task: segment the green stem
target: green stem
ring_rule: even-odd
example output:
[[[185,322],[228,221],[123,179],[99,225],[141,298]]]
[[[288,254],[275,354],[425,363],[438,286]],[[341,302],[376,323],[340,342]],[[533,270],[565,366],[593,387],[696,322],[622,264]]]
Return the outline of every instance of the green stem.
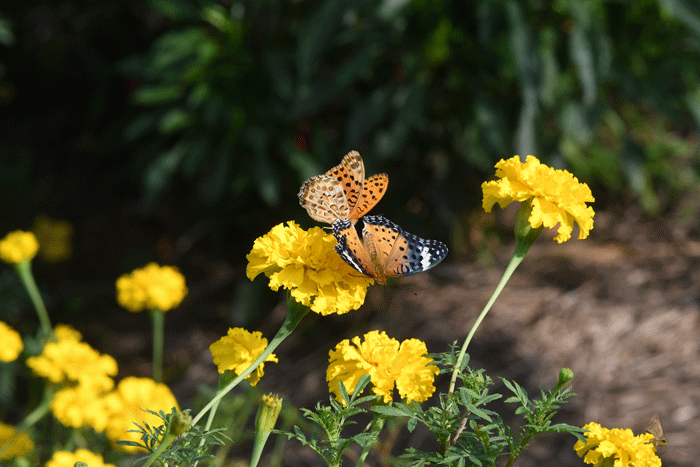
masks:
[[[153,378],[155,382],[160,383],[162,382],[163,359],[164,324],[164,317],[165,313],[158,309],[155,309],[150,312],[152,321],[153,331],[153,337],[152,341],[153,351],[152,365],[153,371]]]
[[[212,407],[209,413],[205,427],[206,432],[210,429],[216,414],[218,407],[220,403],[220,398]]]
[[[375,418],[372,423],[373,425],[371,430],[371,434],[376,435],[378,441],[379,432],[383,429],[386,419],[382,417],[380,418]],[[373,444],[368,444],[364,446],[364,447],[356,463],[356,467],[362,467],[370,450],[373,446]]]
[[[221,399],[244,379],[254,371],[281,343],[287,336],[289,336],[309,310],[309,308],[295,302],[293,298],[289,297],[287,301],[288,312],[284,322],[279,330],[268,346],[252,364],[225,387],[207,404],[200,411],[193,419],[193,424],[195,424],[211,409],[217,405]]]
[[[45,388],[42,402],[31,412],[25,416],[21,423],[17,427],[17,431],[24,431],[35,424],[50,412],[50,404],[53,399],[55,392],[52,385],[47,385]]]
[[[143,465],[143,467],[149,467],[164,451],[170,447],[177,437],[176,435],[168,431],[164,436],[156,451],[153,452],[148,459]]]
[[[15,268],[24,286],[28,293],[37,313],[44,338],[48,338],[53,336],[53,329],[45,306],[33,276],[31,269],[31,261],[26,259],[18,263],[15,264]]]
[[[480,324],[483,320],[495,301],[498,297],[515,270],[525,256],[523,255],[518,247],[519,242],[516,242],[515,252],[508,265],[497,287],[471,329],[462,347],[453,371],[451,379],[448,393],[452,394],[455,388],[457,376],[466,352],[468,346],[472,338]]]

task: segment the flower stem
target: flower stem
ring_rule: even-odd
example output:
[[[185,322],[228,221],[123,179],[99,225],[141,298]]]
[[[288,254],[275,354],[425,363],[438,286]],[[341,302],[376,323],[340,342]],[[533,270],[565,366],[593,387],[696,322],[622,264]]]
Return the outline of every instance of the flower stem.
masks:
[[[453,371],[451,379],[448,393],[453,394],[458,373],[470,342],[477,329],[512,275],[514,271],[520,263],[524,257],[517,245],[520,242],[516,242],[515,252],[508,265],[496,289],[472,327],[462,347]]]
[[[150,311],[153,329],[153,336],[152,340],[153,352],[152,362],[153,374],[153,380],[158,383],[162,383],[163,357],[164,327],[164,317],[165,313],[158,309],[154,309]]]
[[[168,431],[164,436],[161,442],[156,450],[152,453],[148,459],[143,465],[143,467],[149,467],[164,451],[170,447],[177,437],[176,435]]]
[[[24,286],[28,293],[37,313],[44,338],[50,338],[53,334],[53,329],[44,303],[42,299],[31,270],[31,261],[26,259],[15,265],[16,270]]]
[[[309,310],[309,308],[295,302],[293,298],[289,297],[287,301],[288,312],[284,322],[279,330],[267,347],[261,354],[252,364],[225,387],[210,401],[200,411],[193,419],[193,424],[195,424],[211,409],[229,392],[256,369],[281,343],[285,338],[289,336]]]
[[[386,420],[386,419],[382,417],[380,418],[375,418],[372,423],[371,434],[378,438],[379,434],[383,428]],[[362,467],[367,456],[369,452],[373,445],[368,443],[364,447],[356,463],[356,467]]]

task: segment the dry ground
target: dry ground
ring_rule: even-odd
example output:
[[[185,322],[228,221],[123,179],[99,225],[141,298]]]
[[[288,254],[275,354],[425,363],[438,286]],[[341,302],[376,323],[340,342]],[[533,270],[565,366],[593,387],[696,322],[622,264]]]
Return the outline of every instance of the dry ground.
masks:
[[[561,245],[542,235],[518,269],[478,331],[470,347],[471,367],[485,368],[495,381],[500,376],[516,380],[532,392],[555,386],[559,368],[570,367],[574,371],[573,389],[576,394],[554,420],[580,426],[593,420],[607,427],[631,428],[641,434],[654,413],[661,415],[669,445],[659,454],[666,466],[700,466],[700,416],[700,242],[665,224],[646,220],[629,210],[624,216],[597,213],[595,235],[584,241],[573,239]],[[499,251],[495,267],[487,269],[476,263],[466,264],[450,260],[427,273],[399,280],[397,288],[372,287],[363,308],[347,315],[330,317],[309,316],[277,352],[282,365],[266,367],[264,390],[281,392],[293,405],[311,407],[328,396],[324,375],[328,352],[339,340],[379,328],[397,339],[416,337],[426,341],[431,352],[447,351],[450,342],[463,339],[495,287],[513,249],[505,244]],[[216,378],[207,348],[222,332],[193,325],[185,336],[175,336],[169,341],[178,351],[169,358],[195,360],[187,374],[192,382],[215,384]],[[573,454],[574,438],[554,434],[535,444],[520,460],[519,466],[583,466],[582,460]],[[285,466],[321,466],[309,452],[291,441],[285,451]],[[279,306],[260,328],[266,336],[272,336],[284,317],[283,306]],[[430,443],[430,435],[418,433],[395,440],[395,453],[407,444]],[[492,389],[501,393],[505,388],[499,384]]]

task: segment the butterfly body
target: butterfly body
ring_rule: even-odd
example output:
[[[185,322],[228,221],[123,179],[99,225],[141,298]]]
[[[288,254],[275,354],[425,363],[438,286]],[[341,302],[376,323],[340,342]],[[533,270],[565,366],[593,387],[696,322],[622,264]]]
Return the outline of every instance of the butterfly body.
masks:
[[[434,240],[426,240],[404,231],[397,225],[382,216],[363,216],[364,225],[362,240],[358,235],[356,230],[351,222],[346,220],[337,221],[333,225],[333,233],[338,243],[335,248],[339,255],[350,265],[363,274],[373,278],[380,284],[386,284],[386,277],[400,277],[414,274],[424,271],[433,267],[443,260],[448,251],[446,246],[441,242]]]
[[[348,220],[353,224],[375,206],[386,192],[389,177],[385,174],[379,174],[365,179],[365,170],[363,161],[358,151],[351,151],[343,159],[340,164],[324,174],[311,177],[303,183],[298,194],[300,203],[307,211],[312,218],[318,221],[331,224],[339,220]]]

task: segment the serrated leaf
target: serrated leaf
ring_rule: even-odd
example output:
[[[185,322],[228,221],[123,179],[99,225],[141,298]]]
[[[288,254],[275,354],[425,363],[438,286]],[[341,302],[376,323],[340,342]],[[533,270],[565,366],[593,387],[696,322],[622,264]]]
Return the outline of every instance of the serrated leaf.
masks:
[[[409,432],[414,432],[412,431],[416,428],[418,421],[416,418],[410,418],[408,421],[406,426]]]
[[[338,380],[338,384],[339,392],[340,395],[342,400],[344,401],[346,405],[350,405],[350,398],[347,391],[345,386],[342,380]]]
[[[401,409],[389,406],[383,406],[374,406],[370,409],[374,412],[383,415],[391,417],[403,417],[408,415]]]
[[[470,411],[470,412],[476,415],[482,419],[489,421],[487,422],[492,422],[492,418],[488,415],[488,413],[472,405],[471,405],[467,407]]]

